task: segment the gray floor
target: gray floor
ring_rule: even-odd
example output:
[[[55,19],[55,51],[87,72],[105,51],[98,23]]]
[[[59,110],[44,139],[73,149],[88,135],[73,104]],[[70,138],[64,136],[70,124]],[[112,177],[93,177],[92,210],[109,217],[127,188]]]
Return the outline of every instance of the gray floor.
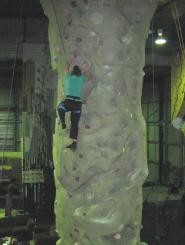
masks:
[[[158,202],[149,202],[144,204],[143,211],[143,228],[141,232],[141,237],[142,241],[146,241],[150,245],[185,245],[185,208],[182,200],[168,200],[170,201]]]

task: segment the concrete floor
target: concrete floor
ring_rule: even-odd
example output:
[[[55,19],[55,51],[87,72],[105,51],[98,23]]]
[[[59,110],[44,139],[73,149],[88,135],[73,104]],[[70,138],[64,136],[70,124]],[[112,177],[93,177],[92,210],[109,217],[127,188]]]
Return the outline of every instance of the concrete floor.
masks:
[[[185,207],[182,201],[182,191],[177,194],[169,194],[169,190],[166,188],[156,187],[148,189],[150,188],[144,190],[144,203],[142,219],[143,228],[141,231],[141,240],[146,242],[150,245],[185,245]],[[0,218],[4,217],[4,209],[0,209]]]
[[[146,241],[150,245],[185,245],[185,208],[181,200],[172,200],[164,202],[149,202],[144,204],[143,213],[143,228],[141,234],[142,241]]]

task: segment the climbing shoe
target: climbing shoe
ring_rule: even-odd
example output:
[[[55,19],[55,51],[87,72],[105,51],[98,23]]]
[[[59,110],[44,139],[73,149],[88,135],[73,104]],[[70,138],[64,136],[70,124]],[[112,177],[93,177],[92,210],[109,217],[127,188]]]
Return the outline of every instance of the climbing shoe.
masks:
[[[73,141],[72,144],[71,144],[65,147],[71,149],[72,150],[76,150],[77,146],[77,142],[75,141]]]
[[[66,124],[62,124],[62,129],[66,129]]]

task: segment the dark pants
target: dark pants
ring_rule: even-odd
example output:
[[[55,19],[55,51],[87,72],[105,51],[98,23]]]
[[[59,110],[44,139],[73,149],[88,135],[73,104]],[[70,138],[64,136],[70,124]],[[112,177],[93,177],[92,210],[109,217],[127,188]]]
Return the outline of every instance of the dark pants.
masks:
[[[62,125],[65,125],[65,113],[70,111],[71,113],[70,119],[71,123],[70,132],[70,138],[75,139],[77,139],[78,133],[78,126],[81,114],[82,103],[83,102],[70,99],[66,99],[60,103],[57,108],[58,110],[58,112]]]

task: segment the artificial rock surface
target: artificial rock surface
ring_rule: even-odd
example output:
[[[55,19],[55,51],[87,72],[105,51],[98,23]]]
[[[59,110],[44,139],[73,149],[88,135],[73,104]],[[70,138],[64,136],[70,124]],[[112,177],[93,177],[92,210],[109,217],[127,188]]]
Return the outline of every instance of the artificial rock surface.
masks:
[[[67,58],[68,62],[71,56],[75,57],[74,63],[82,67],[85,62],[89,66],[95,78],[92,91],[88,97],[87,102],[83,107],[83,111],[79,127],[78,147],[75,153],[64,147],[69,143],[68,130],[62,131],[60,125],[56,122],[53,151],[55,166],[56,199],[55,206],[57,231],[61,238],[56,244],[61,245],[110,245],[114,244],[125,245],[141,244],[140,239],[142,204],[142,185],[147,175],[145,125],[141,110],[141,101],[145,47],[145,41],[147,37],[150,21],[157,5],[158,0],[82,0],[78,1],[60,0],[41,0],[45,13],[49,19],[49,36],[52,66],[58,73],[58,104],[64,97],[64,69]]]

